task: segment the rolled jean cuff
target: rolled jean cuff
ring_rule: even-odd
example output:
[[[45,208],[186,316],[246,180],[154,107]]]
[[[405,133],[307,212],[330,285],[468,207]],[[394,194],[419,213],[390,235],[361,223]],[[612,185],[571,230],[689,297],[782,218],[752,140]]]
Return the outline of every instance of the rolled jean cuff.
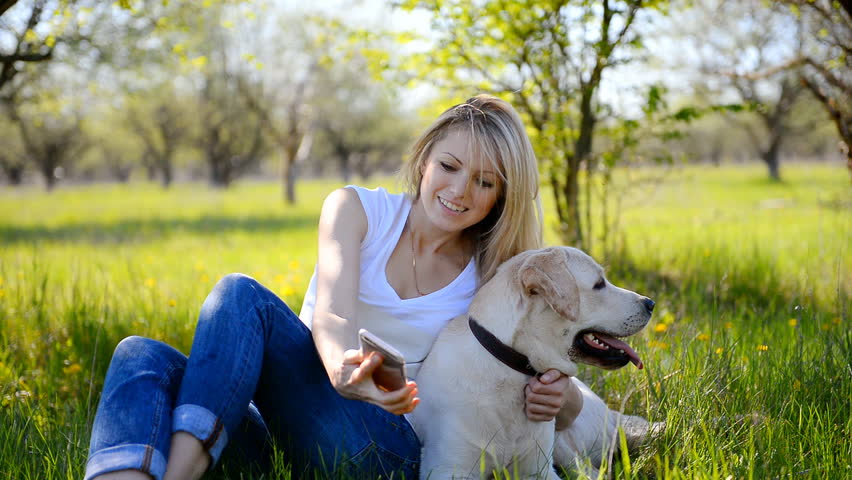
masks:
[[[201,441],[204,448],[211,457],[210,468],[216,464],[227,442],[228,436],[221,419],[205,408],[197,405],[185,404],[174,409],[172,416],[172,432],[184,431],[194,436]]]
[[[166,470],[166,458],[151,446],[142,444],[126,444],[99,450],[90,456],[87,462],[84,480],[89,480],[99,475],[122,470],[136,470],[151,475],[156,480],[162,480]]]

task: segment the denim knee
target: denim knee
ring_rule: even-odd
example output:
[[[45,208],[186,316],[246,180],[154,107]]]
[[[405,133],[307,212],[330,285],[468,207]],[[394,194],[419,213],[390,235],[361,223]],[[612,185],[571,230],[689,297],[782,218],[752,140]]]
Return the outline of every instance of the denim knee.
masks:
[[[164,343],[141,336],[129,336],[120,341],[114,351],[110,365],[110,369],[130,369],[133,373],[142,369],[162,369],[169,366],[183,366],[185,359],[181,353]]]
[[[86,472],[87,479],[109,472],[128,469],[139,470],[159,479],[165,472],[171,425],[171,408],[183,375],[186,359],[180,352],[161,342],[137,336],[124,338],[116,347],[109,368],[93,426]]]
[[[259,283],[251,277],[238,273],[231,273],[220,279],[203,303],[199,317],[199,321],[214,318],[225,318],[237,320],[242,319],[249,310],[260,299],[259,292],[263,290]]]
[[[247,275],[240,273],[230,273],[221,278],[217,283],[211,293],[223,298],[239,298],[254,297],[260,284],[257,280]]]

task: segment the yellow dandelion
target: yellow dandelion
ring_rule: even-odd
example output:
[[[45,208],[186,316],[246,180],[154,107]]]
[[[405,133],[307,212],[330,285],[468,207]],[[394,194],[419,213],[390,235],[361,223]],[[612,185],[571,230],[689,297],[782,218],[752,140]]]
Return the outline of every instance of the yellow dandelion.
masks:
[[[697,338],[699,341],[707,341],[710,339],[710,335],[705,333],[702,333],[698,335]]]
[[[207,274],[203,274],[199,277],[199,281],[202,283],[208,283],[210,279],[208,275]]]
[[[821,325],[821,329],[825,331],[827,331],[831,329],[831,325],[827,323],[822,323]]]
[[[63,368],[63,372],[67,375],[70,375],[78,373],[83,370],[82,369],[81,365],[77,363],[75,363]]]
[[[668,348],[668,346],[665,342],[657,341],[652,341],[648,343],[650,344],[648,345],[652,348],[664,349],[663,350]]]
[[[170,299],[168,302],[168,306],[171,307],[175,307],[177,303],[175,299]]]
[[[795,379],[792,386],[794,390],[799,390],[801,387],[801,382],[797,379]]]
[[[832,319],[832,323],[836,325],[839,325],[841,323],[841,319],[840,317],[836,317]]]
[[[277,283],[282,284],[286,282],[287,280],[285,275],[279,273],[275,275],[274,280]]]
[[[762,344],[757,346],[757,350],[761,352],[769,351],[768,350],[768,346],[764,344]]]
[[[289,266],[288,264],[290,270],[297,270],[300,268],[300,264],[297,260],[293,260],[289,262]]]
[[[733,327],[733,323],[729,321],[724,323],[724,328],[727,329],[732,329]]]
[[[796,327],[798,322],[796,318],[790,318],[787,323],[791,327]]]
[[[656,332],[661,333],[666,331],[668,327],[667,326],[667,325],[663,323],[659,323],[655,325],[654,330]]]
[[[296,293],[292,286],[288,285],[286,285],[281,288],[280,293],[282,297],[287,297],[295,294]]]
[[[201,261],[197,261],[195,264],[194,269],[199,272],[204,270],[204,265]]]
[[[147,278],[145,281],[145,286],[149,288],[152,288],[156,286],[156,280],[153,278]]]
[[[715,351],[715,354],[720,355],[723,353],[724,349],[721,347],[717,347]]]

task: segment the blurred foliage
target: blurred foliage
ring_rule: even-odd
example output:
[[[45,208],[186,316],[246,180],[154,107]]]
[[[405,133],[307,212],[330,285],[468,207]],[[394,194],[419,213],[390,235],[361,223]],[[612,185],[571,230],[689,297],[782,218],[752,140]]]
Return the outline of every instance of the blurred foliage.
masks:
[[[44,56],[41,61],[15,62],[0,88],[0,123],[13,133],[4,142],[0,165],[9,184],[32,182],[37,174],[47,186],[62,179],[85,181],[148,179],[167,187],[176,181],[205,179],[221,187],[245,176],[280,177],[284,201],[295,202],[295,185],[300,175],[340,174],[345,178],[395,170],[418,129],[448,106],[484,90],[511,100],[524,117],[539,157],[544,182],[552,188],[565,240],[588,247],[596,236],[587,199],[616,194],[611,191],[594,193],[598,176],[606,183],[611,168],[641,163],[712,159],[751,159],[746,131],[765,144],[768,138],[757,120],[772,109],[769,101],[726,98],[715,90],[680,86],[662,81],[628,82],[624,72],[660,69],[659,58],[668,55],[672,47],[659,47],[671,24],[682,23],[692,36],[730,42],[736,36],[711,22],[689,21],[689,7],[708,2],[608,2],[577,0],[562,3],[450,0],[397,2],[393,15],[417,14],[418,32],[395,30],[393,22],[372,24],[330,9],[290,9],[264,0],[183,2],[148,0],[103,3],[90,0],[18,2],[2,16],[0,60],[16,55]],[[806,95],[787,112],[799,125],[783,132],[781,152],[806,156],[831,156],[833,149],[824,118],[812,107],[820,103]],[[746,7],[784,19],[779,25],[800,22],[812,56],[834,71],[843,68],[843,58],[828,46],[844,30],[823,25],[807,5],[792,13],[754,1]],[[751,59],[750,47],[733,41],[730,54]],[[56,148],[57,138],[73,141],[76,146]],[[776,36],[772,22],[766,21],[763,29]],[[631,98],[632,108],[624,108],[622,98]],[[710,78],[696,69],[698,79]]]
[[[411,0],[399,3],[402,9],[426,11],[430,15],[433,35],[437,38],[437,47],[411,55],[401,67],[411,72],[411,77],[439,85],[455,95],[469,96],[477,90],[495,93],[511,100],[525,118],[540,162],[544,180],[553,194],[563,242],[588,248],[591,240],[588,204],[580,203],[583,188],[581,177],[591,181],[598,173],[599,159],[603,156],[614,162],[633,148],[606,152],[595,141],[603,131],[616,131],[624,118],[600,93],[606,71],[640,60],[645,45],[640,25],[666,13],[669,3],[664,1],[644,2],[633,1],[607,2],[592,1],[552,2],[529,0],[520,2],[453,0]],[[643,123],[659,116],[662,102],[648,103]]]

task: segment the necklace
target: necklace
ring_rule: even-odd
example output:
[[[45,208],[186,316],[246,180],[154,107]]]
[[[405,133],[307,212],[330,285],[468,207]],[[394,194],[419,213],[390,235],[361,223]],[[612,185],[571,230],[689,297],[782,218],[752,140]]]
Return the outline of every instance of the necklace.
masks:
[[[416,255],[415,250],[413,230],[410,223],[410,218],[407,220],[409,232],[411,240],[412,266],[414,281],[414,285],[417,292],[420,296],[426,296],[419,288],[417,280],[416,263]]]

